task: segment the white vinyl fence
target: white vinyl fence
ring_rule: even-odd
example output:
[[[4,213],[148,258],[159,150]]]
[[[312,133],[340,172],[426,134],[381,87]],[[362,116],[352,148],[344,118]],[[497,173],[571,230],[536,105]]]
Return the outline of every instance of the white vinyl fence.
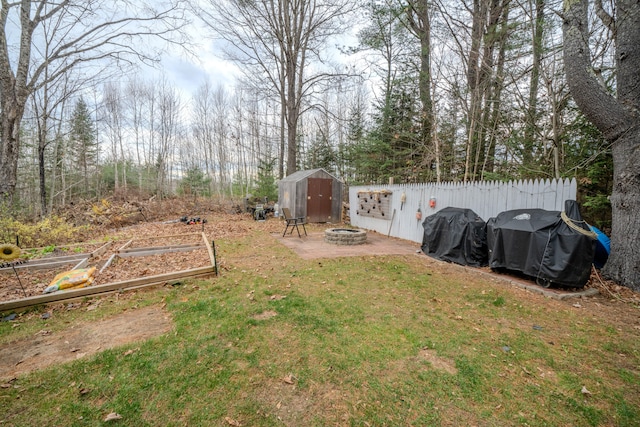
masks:
[[[576,200],[577,184],[575,179],[568,180],[546,180],[503,182],[437,183],[400,185],[354,186],[349,188],[350,218],[351,224],[357,227],[416,242],[421,243],[423,235],[422,223],[426,217],[446,207],[470,208],[485,221],[506,210],[529,208],[537,208],[555,211],[564,211],[564,200]],[[423,217],[419,221],[415,216],[419,208]],[[435,204],[434,208],[430,206],[430,201]]]

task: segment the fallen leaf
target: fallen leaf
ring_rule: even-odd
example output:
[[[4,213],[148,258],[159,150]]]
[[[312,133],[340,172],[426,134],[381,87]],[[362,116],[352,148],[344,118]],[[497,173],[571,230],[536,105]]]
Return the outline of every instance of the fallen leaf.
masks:
[[[79,391],[80,395],[84,395],[89,393],[90,391],[90,389],[85,388],[81,388]]]
[[[592,394],[584,385],[581,390],[581,393],[585,395],[590,395]]]
[[[136,351],[132,349],[131,349],[127,351],[122,355],[127,356],[132,354]]]
[[[283,381],[284,382],[288,384],[294,384],[294,380],[296,378],[291,374],[289,374],[282,379]]]
[[[104,418],[104,420],[105,422],[117,420],[122,419],[122,416],[114,412],[110,413]]]
[[[225,421],[231,426],[237,427],[241,427],[241,423],[240,422],[229,417],[225,417]]]

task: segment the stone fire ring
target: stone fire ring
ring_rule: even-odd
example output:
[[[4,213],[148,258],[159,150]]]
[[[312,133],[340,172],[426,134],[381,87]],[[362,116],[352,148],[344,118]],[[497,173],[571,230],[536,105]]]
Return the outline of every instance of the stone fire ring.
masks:
[[[334,228],[330,229],[326,229],[324,241],[331,244],[342,245],[356,245],[365,244],[367,235],[366,231],[358,229]]]

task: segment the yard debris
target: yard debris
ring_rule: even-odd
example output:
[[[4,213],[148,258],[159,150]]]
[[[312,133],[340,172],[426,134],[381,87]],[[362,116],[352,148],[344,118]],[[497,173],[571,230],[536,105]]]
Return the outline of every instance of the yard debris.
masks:
[[[13,313],[3,318],[2,319],[1,321],[4,322],[9,322],[15,320],[17,316],[16,313]]]
[[[289,374],[283,378],[282,381],[286,383],[291,385],[295,384],[295,377],[292,375],[294,374]]]
[[[241,427],[242,425],[240,422],[229,417],[225,417],[225,421],[226,421],[228,425],[236,427]]]
[[[180,218],[180,222],[182,222],[188,225],[199,224],[203,224],[207,223],[207,219],[198,217],[193,217],[189,218],[188,216],[184,216]]]
[[[105,422],[118,420],[122,419],[122,416],[116,413],[116,412],[112,412],[108,414],[104,419]]]
[[[581,390],[581,393],[584,395],[590,395],[592,394],[584,385]]]

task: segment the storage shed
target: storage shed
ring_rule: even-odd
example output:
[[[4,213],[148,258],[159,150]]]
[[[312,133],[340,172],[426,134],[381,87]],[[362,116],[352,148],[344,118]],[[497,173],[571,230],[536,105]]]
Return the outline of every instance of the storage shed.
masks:
[[[280,180],[279,185],[279,206],[285,208],[289,208],[293,216],[306,218],[308,223],[335,223],[341,221],[343,188],[344,184],[336,177],[321,168],[315,169],[298,171]]]

